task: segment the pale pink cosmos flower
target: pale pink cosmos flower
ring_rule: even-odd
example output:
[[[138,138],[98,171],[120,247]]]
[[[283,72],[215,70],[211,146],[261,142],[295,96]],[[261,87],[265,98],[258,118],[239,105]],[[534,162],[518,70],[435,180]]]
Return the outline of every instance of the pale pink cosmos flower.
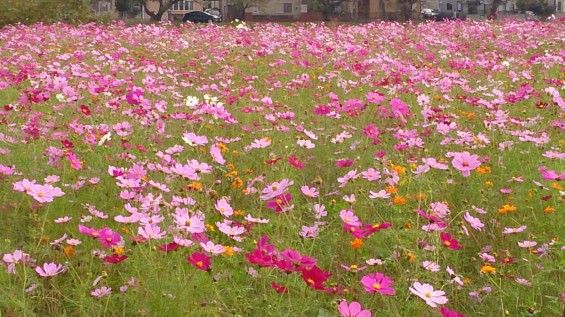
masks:
[[[216,244],[211,241],[207,241],[206,243],[201,242],[200,245],[204,251],[205,251],[214,255],[218,255],[225,252],[226,251],[222,245],[220,244]]]
[[[436,263],[431,261],[425,261],[422,263],[422,267],[427,270],[433,272],[437,272],[440,270],[440,266]]]
[[[347,202],[352,203],[356,202],[356,198],[354,194],[349,195],[351,196],[344,195],[346,196],[343,196],[343,200]]]
[[[513,228],[505,227],[504,231],[503,229],[503,234],[510,234],[523,232],[527,227],[528,226],[524,225],[517,228]]]
[[[376,170],[373,168],[369,168],[368,170],[361,172],[362,177],[369,181],[375,181],[380,179],[381,178],[381,174],[380,171]]]
[[[375,259],[372,258],[367,260],[366,259],[366,263],[371,266],[377,265],[381,266],[379,265],[384,265],[385,263],[385,261],[380,259]]]
[[[319,196],[319,192],[317,188],[313,187],[310,187],[306,185],[302,186],[301,187],[301,192],[306,196],[311,198],[315,198]]]
[[[219,147],[215,144],[213,144],[210,148],[210,154],[215,162],[221,165],[225,164],[226,162],[227,161],[223,158],[222,153]]]
[[[470,176],[470,172],[480,166],[481,162],[478,160],[479,156],[475,154],[472,155],[468,152],[457,152],[459,153],[454,153],[452,161],[452,165],[457,169],[462,172],[462,176],[466,177]]]
[[[164,231],[157,225],[153,223],[148,223],[143,226],[138,227],[138,234],[142,236],[143,238],[148,239],[160,239],[164,237],[166,233],[166,231]]]
[[[9,274],[16,274],[15,268],[16,264],[20,263],[25,264],[29,263],[33,261],[29,254],[23,252],[23,251],[19,250],[15,250],[13,253],[9,254],[4,254],[2,259],[4,264],[6,267]]]
[[[352,209],[349,209],[345,210],[341,210],[340,213],[340,217],[344,223],[349,224],[347,225],[355,226],[357,227],[361,225],[361,223],[358,218],[354,213]]]
[[[526,241],[518,242],[518,245],[523,248],[532,248],[536,246],[538,242],[532,241],[524,240]]]
[[[319,227],[317,223],[312,226],[307,226],[303,225],[302,228],[301,232],[299,234],[301,237],[306,238],[313,238],[317,236],[319,231]]]
[[[481,231],[484,226],[484,222],[483,224],[480,219],[475,217],[471,216],[469,212],[466,212],[464,219],[475,229],[479,231]]]
[[[377,192],[369,191],[369,198],[372,199],[378,199],[376,198],[386,199],[390,198],[390,193],[389,193],[384,190],[381,190]]]
[[[101,298],[110,294],[111,294],[112,289],[106,286],[102,286],[102,287],[95,290],[90,293],[93,296],[99,298]]]
[[[325,210],[325,206],[320,204],[315,204],[313,207],[314,215],[315,213],[314,217],[317,219],[323,218],[323,217],[327,216],[327,211]]]
[[[36,266],[35,270],[40,276],[44,277],[48,277],[57,275],[65,271],[67,269],[62,264],[50,263],[44,263],[43,266]]]
[[[262,190],[260,198],[262,200],[268,200],[280,195],[284,193],[290,186],[294,184],[294,182],[290,180],[286,179],[283,179],[279,182],[274,182],[269,184]]]
[[[66,216],[62,217],[61,217],[54,220],[54,223],[65,223],[70,221],[71,219],[72,221],[72,217]]]
[[[515,282],[521,285],[528,286],[526,287],[531,287],[532,285],[532,283],[526,279],[522,278],[517,278],[516,277]]]
[[[194,147],[197,146],[202,146],[208,144],[208,138],[205,136],[198,136],[194,133],[192,132],[185,132],[183,135],[182,140],[190,146]]]
[[[426,283],[422,284],[418,282],[414,282],[411,287],[409,287],[410,292],[423,299],[428,305],[432,307],[436,307],[439,305],[447,304],[448,300],[444,291],[434,290],[433,286]]]
[[[229,203],[228,198],[224,197],[221,197],[215,204],[215,209],[222,214],[222,216],[226,217],[230,217],[234,213],[233,209]]]
[[[36,184],[36,180],[31,180],[31,181],[27,179],[23,179],[22,181],[16,182],[11,185],[13,185],[13,189],[14,191],[23,192],[28,192],[32,186],[33,186]]]
[[[341,315],[341,317],[371,317],[372,313],[368,310],[362,310],[361,306],[359,302],[352,302],[349,304],[344,300],[345,301],[341,301],[338,307],[338,310]]]

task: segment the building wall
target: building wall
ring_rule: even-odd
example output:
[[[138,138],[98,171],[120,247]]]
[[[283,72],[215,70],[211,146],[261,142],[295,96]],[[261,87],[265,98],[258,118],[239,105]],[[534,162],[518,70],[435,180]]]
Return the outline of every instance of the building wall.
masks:
[[[203,11],[203,6],[202,1],[192,1],[192,10],[173,10],[171,9],[164,13],[162,17],[162,21],[178,19],[182,20],[182,16],[186,13],[192,11]],[[147,1],[147,7],[150,11],[157,12],[159,8],[159,1]],[[151,19],[142,9],[141,18],[146,19]]]
[[[260,4],[255,7],[249,9],[245,12],[255,15],[269,15],[276,16],[274,15],[291,16],[297,18],[301,15],[302,0],[269,0],[271,1],[264,2]]]

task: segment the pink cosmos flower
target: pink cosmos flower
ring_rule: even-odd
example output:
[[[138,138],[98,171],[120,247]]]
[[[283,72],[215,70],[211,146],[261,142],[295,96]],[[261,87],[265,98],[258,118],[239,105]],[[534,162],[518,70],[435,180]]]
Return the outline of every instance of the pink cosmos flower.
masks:
[[[104,247],[109,248],[117,245],[122,239],[120,235],[118,233],[114,232],[109,228],[106,227],[99,231],[98,241],[104,246]]]
[[[390,278],[381,273],[373,273],[364,276],[361,280],[361,284],[363,284],[364,288],[367,292],[374,293],[379,293],[383,295],[388,295],[390,296],[395,295],[395,290],[391,287],[394,281]]]
[[[460,152],[454,154],[452,161],[452,165],[457,169],[462,172],[463,176],[466,177],[470,176],[470,172],[480,166],[481,162],[478,160],[479,156],[475,154],[472,155],[468,152]]]
[[[207,271],[211,270],[211,258],[202,253],[196,252],[195,252],[188,256],[186,257],[187,261],[191,264],[198,269],[203,271]]]
[[[222,153],[219,147],[215,144],[213,144],[210,149],[210,154],[215,162],[221,165],[225,164],[226,162],[227,161],[223,158]]]
[[[33,262],[29,254],[27,254],[20,250],[16,250],[11,254],[5,254],[4,253],[2,261],[6,267],[9,274],[16,274],[15,268],[16,264],[22,263],[25,264],[32,262]]]
[[[288,211],[294,207],[294,205],[290,205],[290,201],[292,200],[292,196],[290,193],[286,193],[277,196],[272,200],[266,203],[266,207],[270,209],[272,209],[277,213],[284,212]]]
[[[371,317],[372,313],[368,310],[362,310],[359,302],[352,302],[349,304],[344,300],[345,301],[341,301],[338,307],[338,310],[342,317]]]
[[[228,199],[226,197],[222,197],[214,205],[216,210],[225,217],[229,217],[234,214],[233,209],[229,203]]]
[[[448,302],[447,298],[444,291],[435,291],[432,285],[426,283],[422,284],[418,282],[414,282],[412,286],[413,287],[409,287],[410,292],[418,296],[424,300],[429,306],[433,307],[437,307],[437,305],[442,305]]]
[[[36,184],[31,184],[27,192],[31,196],[37,201],[41,203],[48,202],[52,202],[54,197],[60,197],[64,195],[64,192],[59,188],[53,186],[49,184],[42,185]]]
[[[442,313],[442,317],[465,317],[465,316],[455,311],[452,311],[444,307],[441,307],[440,310],[441,315]]]
[[[44,277],[48,277],[57,275],[65,271],[67,269],[62,264],[50,263],[44,263],[42,267],[40,266],[36,267],[35,270],[40,276]]]
[[[298,157],[294,156],[289,156],[288,159],[289,164],[290,164],[296,168],[300,170],[301,170],[304,168],[304,164]]]
[[[361,172],[362,177],[369,181],[375,181],[380,179],[381,177],[381,173],[373,168],[369,168],[368,170]]]
[[[263,189],[261,193],[262,195],[260,196],[261,200],[268,200],[274,198],[279,195],[283,194],[290,186],[294,184],[294,182],[287,179],[283,179],[279,182],[274,182],[270,184],[269,184]]]

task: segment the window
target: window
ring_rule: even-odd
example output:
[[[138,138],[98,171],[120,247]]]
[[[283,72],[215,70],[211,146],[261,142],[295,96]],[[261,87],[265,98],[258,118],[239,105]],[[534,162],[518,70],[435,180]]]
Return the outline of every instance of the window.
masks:
[[[457,4],[457,11],[461,12],[462,10],[462,2],[458,1]]]
[[[449,11],[452,11],[453,9],[453,7],[451,3],[447,3],[447,7],[445,8]]]
[[[557,2],[557,12],[561,12],[562,10],[562,2]]]
[[[170,10],[179,11],[192,11],[193,9],[193,1],[191,0],[181,0],[175,3],[174,3]]]
[[[282,4],[283,8],[283,13],[292,13],[292,3],[284,3]]]

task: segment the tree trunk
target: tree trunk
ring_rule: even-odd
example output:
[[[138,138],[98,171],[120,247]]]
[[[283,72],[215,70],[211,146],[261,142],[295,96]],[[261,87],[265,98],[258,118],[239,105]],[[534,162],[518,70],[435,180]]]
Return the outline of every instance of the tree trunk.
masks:
[[[492,20],[496,20],[498,15],[498,8],[501,2],[501,0],[493,0],[492,6],[489,14],[488,19]]]

